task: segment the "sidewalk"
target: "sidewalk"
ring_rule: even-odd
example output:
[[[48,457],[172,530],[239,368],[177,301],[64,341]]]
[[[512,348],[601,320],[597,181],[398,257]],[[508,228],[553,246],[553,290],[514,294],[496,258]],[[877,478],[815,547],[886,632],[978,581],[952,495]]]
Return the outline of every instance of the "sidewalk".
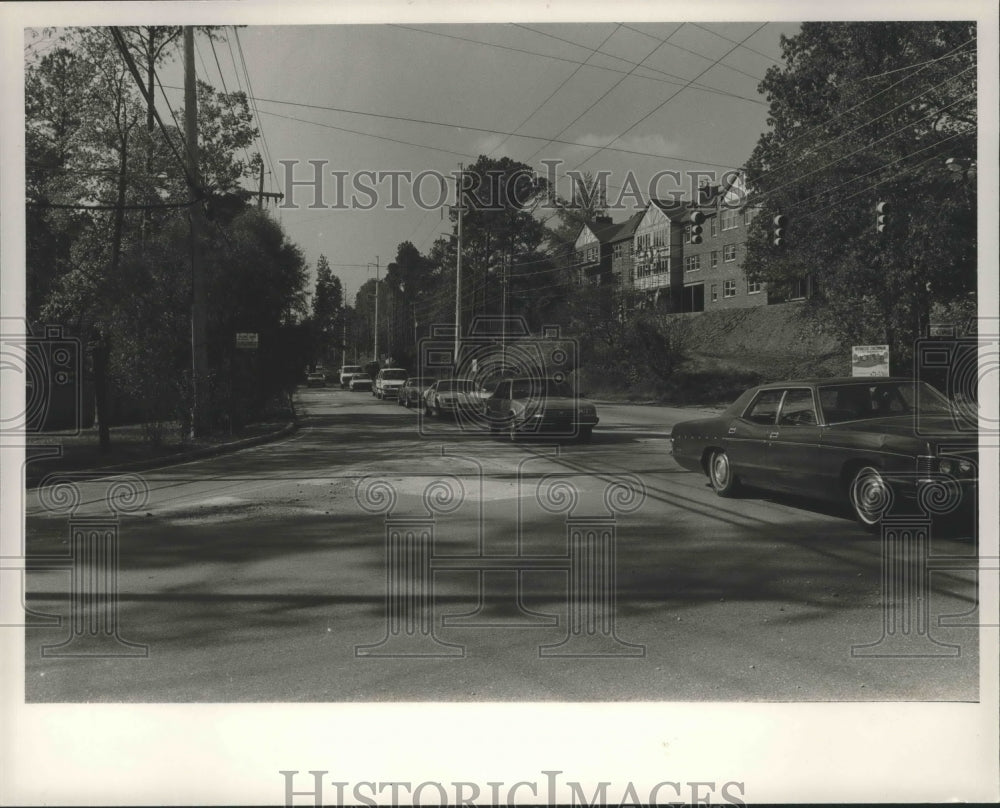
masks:
[[[165,465],[180,463],[234,451],[278,439],[294,432],[299,425],[294,421],[281,420],[248,425],[238,433],[214,435],[192,440],[181,440],[175,429],[160,445],[154,446],[147,441],[141,425],[111,427],[111,450],[107,453],[100,453],[97,429],[87,429],[78,434],[50,433],[27,436],[25,455],[25,488],[36,488],[50,473],[79,471],[112,473],[143,470]]]

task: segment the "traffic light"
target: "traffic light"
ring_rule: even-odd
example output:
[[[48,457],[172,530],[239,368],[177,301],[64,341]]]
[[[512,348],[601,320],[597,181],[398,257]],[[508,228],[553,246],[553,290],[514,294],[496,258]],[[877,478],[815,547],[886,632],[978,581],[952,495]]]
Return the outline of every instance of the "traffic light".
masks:
[[[774,217],[773,222],[773,244],[775,247],[779,247],[783,246],[785,238],[785,233],[787,222],[787,216],[780,214]]]
[[[885,233],[888,226],[888,214],[891,209],[891,205],[885,201],[878,201],[876,205],[876,231],[880,234]]]
[[[691,224],[690,231],[690,239],[692,244],[698,244],[702,243],[702,236],[703,228],[702,224],[705,218],[704,214],[699,211],[693,211],[690,215],[690,220]]]

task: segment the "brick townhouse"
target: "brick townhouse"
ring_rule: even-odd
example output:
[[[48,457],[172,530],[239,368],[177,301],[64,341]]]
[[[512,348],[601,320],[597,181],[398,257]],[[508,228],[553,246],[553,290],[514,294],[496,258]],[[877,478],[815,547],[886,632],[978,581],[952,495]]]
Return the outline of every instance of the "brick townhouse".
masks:
[[[726,184],[701,186],[696,201],[652,199],[643,210],[618,225],[612,224],[609,217],[599,217],[591,224],[582,227],[576,243],[581,282],[613,284],[621,301],[630,300],[630,306],[674,312],[694,312],[765,305],[777,299],[770,299],[763,283],[748,281],[743,270],[747,231],[755,211],[745,206],[746,195],[741,176]],[[787,299],[801,299],[809,293],[808,282],[802,282]],[[699,241],[692,240],[692,215],[701,214]]]

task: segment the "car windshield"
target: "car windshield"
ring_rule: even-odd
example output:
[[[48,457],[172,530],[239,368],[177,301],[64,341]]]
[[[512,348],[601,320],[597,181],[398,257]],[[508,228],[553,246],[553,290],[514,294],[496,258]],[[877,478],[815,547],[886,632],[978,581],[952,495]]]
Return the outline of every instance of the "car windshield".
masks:
[[[438,392],[456,392],[471,393],[476,392],[480,389],[473,381],[465,379],[439,380],[437,388]]]
[[[819,387],[819,396],[826,423],[831,424],[917,413],[924,415],[952,415],[952,406],[948,399],[927,383],[921,382],[864,382],[824,386]]]
[[[360,366],[345,366],[342,371],[343,373],[348,374],[355,373],[360,370]]]
[[[541,397],[572,397],[572,390],[566,382],[559,381],[552,379],[542,380],[518,380],[513,383],[512,399],[536,398]]]
[[[352,375],[352,380],[359,381],[370,380],[370,375],[362,373]]]
[[[381,372],[383,380],[403,380],[407,379],[405,370],[385,370]]]

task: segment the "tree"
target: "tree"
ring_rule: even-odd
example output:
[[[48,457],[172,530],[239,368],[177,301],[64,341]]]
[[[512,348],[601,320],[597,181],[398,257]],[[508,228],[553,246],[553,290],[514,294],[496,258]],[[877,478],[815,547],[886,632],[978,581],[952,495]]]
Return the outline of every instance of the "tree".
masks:
[[[315,291],[313,296],[311,318],[316,355],[325,363],[332,363],[335,355],[339,356],[339,350],[335,350],[341,343],[343,296],[342,284],[340,278],[332,274],[328,259],[321,254],[317,262]]]
[[[222,392],[244,396],[230,411],[248,415],[260,412],[265,398],[286,389],[296,368],[301,371],[301,341],[292,334],[305,313],[304,266],[301,254],[267,215],[248,210],[240,183],[251,160],[239,159],[256,135],[245,94],[219,92],[201,82],[199,116],[201,171],[209,192],[193,199],[176,152],[181,132],[171,124],[148,131],[148,106],[108,29],[72,29],[60,38],[57,48],[26,65],[27,267],[29,318],[61,323],[91,344],[102,448],[108,448],[107,427],[112,419],[136,418],[147,424],[155,440],[161,423],[187,412],[190,359],[190,236],[186,207],[205,203],[210,221],[202,240],[209,305],[211,370],[220,385],[233,380],[234,353],[233,330],[260,332],[261,344],[251,382]],[[152,60],[166,52],[153,49]]]
[[[759,88],[770,101],[770,130],[762,135],[746,166],[751,205],[758,211],[748,233],[746,271],[749,278],[766,281],[772,297],[811,274],[817,288],[809,309],[844,343],[889,342],[898,367],[909,361],[915,339],[925,332],[931,305],[965,298],[976,289],[975,179],[955,174],[945,165],[948,157],[976,157],[976,31],[973,23],[941,22],[804,23],[800,35],[782,38],[784,66],[770,68]],[[787,232],[780,247],[773,243],[774,216],[785,215]],[[888,202],[888,225],[882,233],[876,226],[876,204]]]

